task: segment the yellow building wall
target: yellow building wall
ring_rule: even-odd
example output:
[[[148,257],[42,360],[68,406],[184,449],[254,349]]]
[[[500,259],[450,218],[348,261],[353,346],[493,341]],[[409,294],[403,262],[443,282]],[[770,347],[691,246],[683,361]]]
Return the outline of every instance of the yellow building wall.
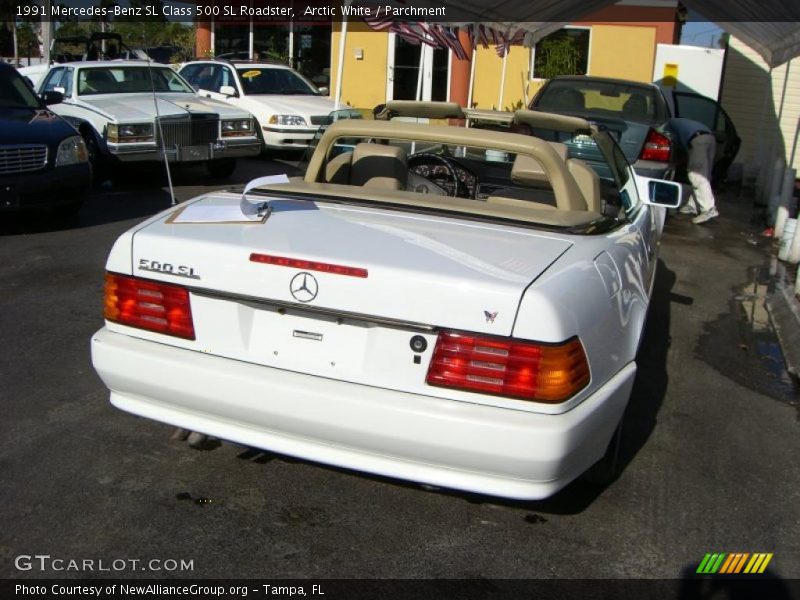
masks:
[[[651,81],[656,49],[656,27],[600,24],[591,26],[589,75],[628,79],[646,82]],[[388,47],[389,33],[372,31],[365,23],[349,23],[348,28],[345,55],[342,100],[355,108],[368,109],[386,101]],[[514,45],[509,52],[502,106],[498,106],[503,59],[497,55],[493,45],[486,48],[478,46],[476,53],[475,78],[473,89],[473,106],[477,108],[506,110],[516,106],[519,102],[527,103],[543,84],[544,80],[529,80],[531,49]],[[331,95],[335,93],[338,64],[340,23],[333,26],[331,52]],[[356,49],[362,50],[363,59],[355,59]]]
[[[388,33],[372,31],[365,23],[348,23],[348,27],[346,39],[342,95],[342,101],[356,108],[371,109],[378,104],[384,103],[386,98],[388,45]],[[341,24],[334,24],[331,43],[331,97],[335,94],[338,65]],[[362,50],[363,59],[355,59],[356,49]]]
[[[496,52],[493,45],[486,48],[478,46],[476,53],[475,75],[472,100],[474,108],[504,110],[513,106],[520,101],[524,102],[526,88],[529,84],[530,54],[532,50],[519,46],[512,46],[507,59],[506,74],[502,105],[498,107],[500,86],[503,67],[503,60]]]
[[[644,82],[652,82],[656,45],[656,27],[615,25],[593,25],[591,31],[589,65],[589,74],[594,76],[620,78]]]

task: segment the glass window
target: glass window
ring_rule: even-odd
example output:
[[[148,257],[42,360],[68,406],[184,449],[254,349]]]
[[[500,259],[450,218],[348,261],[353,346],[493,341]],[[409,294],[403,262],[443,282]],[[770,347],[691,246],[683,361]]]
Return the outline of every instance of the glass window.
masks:
[[[61,80],[66,70],[65,68],[55,68],[50,71],[45,80],[40,90],[42,92],[54,92],[56,87],[61,87]]]
[[[192,88],[183,81],[178,74],[169,68],[149,68],[145,66],[138,67],[101,67],[80,69],[78,77],[78,95],[138,93],[155,91],[160,93],[177,92],[193,92]]]
[[[638,122],[653,122],[656,118],[656,99],[654,90],[647,87],[614,82],[571,80],[552,80],[543,89],[535,101],[535,109],[546,111],[579,113],[589,111],[595,116],[605,116]]]
[[[299,74],[287,68],[267,68],[241,67],[237,69],[240,77],[243,90],[246,95],[280,94],[299,95],[318,95],[319,93],[311,83]]]
[[[559,75],[583,75],[588,73],[590,32],[589,28],[576,28],[568,27],[555,32],[545,37],[536,44],[533,50],[532,70],[531,78],[549,79]]]
[[[677,116],[694,120],[703,124],[715,133],[725,133],[729,128],[727,116],[717,101],[694,94],[676,93],[674,95],[677,111]]]
[[[293,38],[294,42],[293,56],[294,62],[293,67],[317,86],[330,86],[331,31],[331,23],[313,23],[308,25],[295,23]]]
[[[194,88],[198,90],[217,91],[216,82],[220,68],[219,64],[204,63],[202,64],[190,65],[181,70],[181,75],[185,77]]]
[[[215,56],[224,58],[235,59],[249,58],[249,25],[238,25],[228,24],[221,21],[215,23],[215,33],[214,37],[215,49]]]
[[[15,107],[40,108],[40,102],[24,79],[16,74],[13,69],[9,70],[3,69],[0,73],[0,107]]]

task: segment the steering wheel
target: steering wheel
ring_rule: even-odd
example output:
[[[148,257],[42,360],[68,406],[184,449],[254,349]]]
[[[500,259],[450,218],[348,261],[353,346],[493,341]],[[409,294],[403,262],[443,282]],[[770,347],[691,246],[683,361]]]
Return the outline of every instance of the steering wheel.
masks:
[[[411,172],[417,167],[429,163],[434,163],[444,166],[447,171],[446,178],[452,181],[452,190],[449,195],[452,197],[459,197],[461,193],[459,178],[455,169],[451,162],[443,156],[431,153],[421,152],[413,154],[408,157],[408,167]],[[430,180],[442,189],[448,192],[447,188],[441,186],[435,179],[445,179],[439,174],[434,177],[422,175],[414,171],[419,176]],[[445,181],[442,183],[450,183],[450,181]]]

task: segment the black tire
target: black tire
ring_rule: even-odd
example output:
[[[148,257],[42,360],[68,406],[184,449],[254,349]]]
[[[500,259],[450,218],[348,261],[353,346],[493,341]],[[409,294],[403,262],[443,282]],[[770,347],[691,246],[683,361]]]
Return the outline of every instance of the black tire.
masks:
[[[264,159],[270,159],[271,155],[270,151],[266,148],[264,139],[263,135],[263,131],[258,121],[254,119],[254,125],[256,129],[256,137],[258,138],[260,145],[260,149],[259,158]]]
[[[88,157],[92,172],[92,180],[93,184],[98,185],[107,179],[108,175],[99,146],[93,134],[89,131],[83,131],[82,136],[87,149]]]
[[[226,178],[232,175],[236,167],[236,159],[222,159],[218,160],[210,161],[205,165],[210,176],[216,178]]]
[[[84,203],[84,198],[80,198],[69,202],[69,203],[60,205],[52,209],[52,213],[55,217],[63,219],[68,219],[76,217]]]
[[[605,486],[615,481],[619,474],[619,458],[622,436],[624,419],[621,419],[614,433],[603,457],[588,470],[584,473],[583,478],[586,482],[596,485]]]

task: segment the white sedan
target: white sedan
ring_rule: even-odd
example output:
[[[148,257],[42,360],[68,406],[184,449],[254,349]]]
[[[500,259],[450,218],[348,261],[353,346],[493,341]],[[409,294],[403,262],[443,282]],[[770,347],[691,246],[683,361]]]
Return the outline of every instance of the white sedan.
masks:
[[[167,66],[138,61],[102,61],[60,64],[50,69],[39,87],[40,93],[55,92],[63,94],[63,101],[49,107],[60,116],[83,119],[88,125],[81,131],[89,150],[90,157],[96,165],[108,160],[127,162],[163,161],[165,153],[169,161],[181,163],[205,162],[212,176],[228,176],[235,167],[235,158],[257,155],[261,149],[254,127],[253,117],[246,111],[224,103],[198,96],[188,83]]]
[[[223,101],[251,112],[257,121],[259,131],[266,149],[306,149],[320,126],[328,124],[330,115],[335,109],[335,103],[327,97],[327,88],[319,89],[299,73],[285,65],[272,63],[244,62],[213,60],[188,62],[180,68],[180,74],[190,82],[201,95]]]
[[[346,120],[330,125],[316,148],[303,179],[270,181],[244,195],[209,193],[157,215],[119,237],[106,264],[105,326],[92,337],[93,363],[118,409],[226,440],[333,465],[433,485],[512,498],[535,499],[550,496],[591,467],[600,480],[613,477],[621,424],[636,372],[635,359],[652,290],[664,210],[681,202],[678,184],[637,177],[610,136],[580,119],[520,111],[512,120],[533,129],[551,129],[558,142],[510,132],[388,121]],[[446,104],[440,117],[454,116]]]

